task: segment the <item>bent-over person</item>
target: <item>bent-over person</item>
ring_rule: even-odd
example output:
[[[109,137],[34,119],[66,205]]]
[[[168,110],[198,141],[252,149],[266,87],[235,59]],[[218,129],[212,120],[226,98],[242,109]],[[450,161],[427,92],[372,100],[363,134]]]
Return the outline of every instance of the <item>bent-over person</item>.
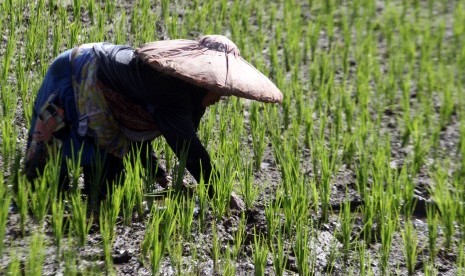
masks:
[[[60,178],[61,189],[66,190],[69,184],[66,158],[75,158],[79,155],[84,174],[84,193],[89,194],[97,189],[102,200],[107,193],[107,185],[123,175],[123,158],[134,146],[141,150],[141,162],[149,172],[155,174],[157,182],[165,188],[169,182],[169,175],[159,164],[151,146],[152,140],[162,135],[178,158],[185,157],[187,170],[199,182],[202,177],[209,184],[212,172],[212,164],[208,153],[196,134],[201,119],[207,107],[217,102],[221,96],[233,95],[265,102],[282,102],[282,94],[271,81],[241,57],[235,44],[223,36],[211,35],[202,37],[198,41],[188,40],[171,40],[148,43],[137,49],[127,46],[104,43],[85,44],[62,53],[54,60],[47,72],[36,98],[27,144],[25,164],[25,174],[31,181],[43,172],[52,145],[59,144],[62,155]],[[100,163],[103,174],[99,179],[92,177]],[[213,185],[208,185],[210,197],[214,194]]]

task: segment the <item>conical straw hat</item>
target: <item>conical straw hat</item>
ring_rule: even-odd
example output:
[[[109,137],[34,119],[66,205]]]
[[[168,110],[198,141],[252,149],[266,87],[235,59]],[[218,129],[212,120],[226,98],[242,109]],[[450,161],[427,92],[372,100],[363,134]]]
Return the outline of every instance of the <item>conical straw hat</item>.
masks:
[[[199,41],[189,40],[170,40],[153,42],[145,44],[136,50],[136,55],[145,63],[159,71],[184,80],[190,83],[227,96],[232,95],[264,102],[271,102],[273,103],[282,102],[283,96],[280,90],[264,75],[240,56],[239,50],[233,42],[224,36],[218,35],[208,35],[200,38]]]

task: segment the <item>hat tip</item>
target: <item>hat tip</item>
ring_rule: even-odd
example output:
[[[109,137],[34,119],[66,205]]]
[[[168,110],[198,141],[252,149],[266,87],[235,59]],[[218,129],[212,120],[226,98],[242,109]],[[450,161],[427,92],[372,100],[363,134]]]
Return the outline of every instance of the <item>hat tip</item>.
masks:
[[[214,51],[223,52],[227,54],[232,54],[236,56],[240,56],[240,51],[236,45],[230,39],[225,36],[221,35],[206,35],[201,37],[200,36],[199,43],[200,45]]]

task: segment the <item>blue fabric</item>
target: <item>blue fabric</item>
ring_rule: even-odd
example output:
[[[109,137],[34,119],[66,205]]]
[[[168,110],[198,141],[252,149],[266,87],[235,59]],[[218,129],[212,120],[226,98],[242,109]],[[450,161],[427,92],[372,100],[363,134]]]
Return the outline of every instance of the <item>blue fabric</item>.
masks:
[[[38,116],[39,111],[53,93],[57,95],[57,101],[65,111],[65,116],[66,120],[69,125],[69,131],[59,136],[62,141],[62,149],[63,157],[72,158],[73,154],[76,159],[82,146],[81,165],[87,165],[91,164],[95,152],[95,148],[92,142],[88,138],[80,136],[77,131],[78,125],[78,114],[75,101],[74,91],[72,87],[72,76],[73,70],[70,60],[70,56],[72,49],[65,51],[57,57],[50,66],[45,76],[42,84],[37,94],[33,109],[32,119],[28,139],[28,148],[31,142],[33,130]],[[78,65],[82,65],[82,61],[75,64],[75,70],[80,70]]]

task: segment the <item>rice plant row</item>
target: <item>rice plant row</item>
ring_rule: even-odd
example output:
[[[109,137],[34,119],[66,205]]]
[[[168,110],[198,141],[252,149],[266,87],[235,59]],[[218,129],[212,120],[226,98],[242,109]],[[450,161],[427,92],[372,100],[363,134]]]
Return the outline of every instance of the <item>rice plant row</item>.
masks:
[[[230,275],[245,273],[282,275],[292,273],[306,275],[317,273],[362,275],[399,273],[432,275],[442,268],[452,275],[465,272],[465,50],[465,1],[335,0],[255,0],[157,1],[35,0],[4,0],[0,5],[0,198],[0,274],[22,272],[39,275],[51,268],[63,273],[90,273],[104,269],[110,273],[123,274],[123,265],[115,263],[116,246],[125,238],[121,229],[143,227],[136,246],[132,245],[132,257],[143,263],[142,270],[162,275],[168,266],[179,275],[207,272]],[[104,41],[135,46],[154,40],[183,38],[196,39],[202,34],[225,34],[238,45],[242,55],[273,80],[285,95],[282,106],[263,105],[233,98],[210,108],[203,119],[198,134],[206,144],[218,171],[214,184],[219,192],[212,200],[208,198],[204,183],[199,183],[195,196],[190,198],[172,194],[160,200],[150,177],[136,158],[125,160],[126,178],[116,186],[113,196],[99,206],[91,206],[92,199],[83,199],[79,191],[81,171],[74,160],[68,160],[75,189],[66,194],[58,192],[59,160],[51,160],[40,178],[30,184],[21,173],[27,130],[31,121],[33,100],[49,64],[58,53],[83,43]],[[164,140],[153,144],[173,175],[183,181],[184,174]],[[229,208],[228,197],[232,190],[243,196],[247,212],[239,215]],[[84,262],[78,248],[96,252],[99,257]]]

